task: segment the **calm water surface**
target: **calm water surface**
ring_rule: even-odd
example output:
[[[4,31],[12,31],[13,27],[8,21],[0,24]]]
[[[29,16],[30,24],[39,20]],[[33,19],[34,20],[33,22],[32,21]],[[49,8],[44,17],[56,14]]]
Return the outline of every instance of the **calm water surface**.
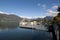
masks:
[[[0,40],[47,40],[51,39],[52,40],[51,37],[47,36],[49,35],[49,33],[45,31],[35,30],[30,29],[18,28],[14,28],[10,29],[6,28],[7,29],[0,29]]]

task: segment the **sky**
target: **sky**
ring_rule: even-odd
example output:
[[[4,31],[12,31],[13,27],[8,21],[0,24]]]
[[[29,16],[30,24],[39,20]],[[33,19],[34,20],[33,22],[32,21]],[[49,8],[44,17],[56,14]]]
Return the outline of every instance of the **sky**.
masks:
[[[48,15],[52,16],[56,15],[57,12],[58,14],[57,9],[59,5],[60,7],[60,0],[0,0],[0,12],[3,13],[10,14],[14,14],[19,16],[30,17],[36,17],[40,16],[41,17],[48,16]]]

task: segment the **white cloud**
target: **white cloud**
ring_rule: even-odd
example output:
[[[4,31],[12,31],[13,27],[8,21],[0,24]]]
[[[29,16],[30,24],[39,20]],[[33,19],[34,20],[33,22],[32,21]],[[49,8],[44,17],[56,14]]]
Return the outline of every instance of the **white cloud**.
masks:
[[[56,10],[58,8],[58,5],[54,5],[51,7],[51,9],[47,9],[47,11],[49,16],[56,16],[58,14],[58,12],[54,11],[53,10]],[[51,9],[52,9],[52,10]]]
[[[52,9],[57,9],[58,7],[58,5],[54,5],[53,7],[52,5]]]
[[[53,11],[49,9],[47,11],[50,16],[55,16],[59,13],[57,12]]]
[[[5,12],[4,12],[0,11],[0,14],[10,14]]]
[[[1,12],[0,10],[0,13],[4,13],[5,12]]]
[[[44,4],[41,6],[44,8],[46,8],[46,5]]]
[[[31,17],[25,16],[21,16],[19,17],[26,18],[33,18]]]
[[[36,16],[33,18],[43,18],[47,16],[45,16]]]
[[[41,6],[40,2],[39,4],[38,2],[37,6]]]
[[[0,14],[4,14],[11,15],[9,14],[14,14],[16,13],[12,13],[4,12],[0,11]]]
[[[39,16],[31,17],[25,16],[21,16],[19,17],[31,19],[34,18],[43,18],[47,16]]]
[[[44,4],[38,3],[37,6],[44,8],[46,8],[46,5]]]

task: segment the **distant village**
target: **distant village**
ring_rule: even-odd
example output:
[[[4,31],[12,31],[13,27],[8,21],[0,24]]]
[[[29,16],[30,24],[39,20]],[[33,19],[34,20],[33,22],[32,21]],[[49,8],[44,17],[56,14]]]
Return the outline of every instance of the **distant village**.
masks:
[[[38,18],[40,17],[31,19],[25,18],[23,18],[13,14],[8,15],[3,13],[4,14],[0,13],[0,25],[1,29],[3,27],[10,27],[8,28],[12,27],[10,28],[14,27],[18,27],[16,26],[23,27],[27,27],[36,28],[45,27],[48,23],[48,22],[52,20],[54,18],[51,16],[47,16],[43,18]]]
[[[49,16],[48,16],[44,18],[40,18],[32,19],[22,19],[19,24],[20,27],[26,27],[37,28],[41,28],[46,27],[44,26],[49,24],[47,24],[49,20],[50,21],[54,18]]]

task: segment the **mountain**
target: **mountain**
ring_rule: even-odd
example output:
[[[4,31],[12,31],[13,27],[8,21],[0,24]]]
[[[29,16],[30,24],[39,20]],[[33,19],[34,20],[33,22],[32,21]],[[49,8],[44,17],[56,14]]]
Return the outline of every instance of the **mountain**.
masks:
[[[52,16],[47,16],[42,20],[44,20],[43,23],[43,25],[47,26],[49,23],[50,22],[52,21],[54,17]]]
[[[18,16],[13,14],[9,14],[8,16],[8,14],[4,14],[0,13],[0,27],[10,27],[14,26],[12,27],[19,26],[19,22],[23,19],[22,18]]]
[[[43,19],[46,20],[52,20],[53,18],[53,16],[47,16]]]
[[[22,18],[16,15],[12,14],[9,15],[5,14],[1,14],[0,12],[0,20],[4,20],[5,22],[5,20],[10,21],[18,21],[18,23],[21,19],[22,21]]]

